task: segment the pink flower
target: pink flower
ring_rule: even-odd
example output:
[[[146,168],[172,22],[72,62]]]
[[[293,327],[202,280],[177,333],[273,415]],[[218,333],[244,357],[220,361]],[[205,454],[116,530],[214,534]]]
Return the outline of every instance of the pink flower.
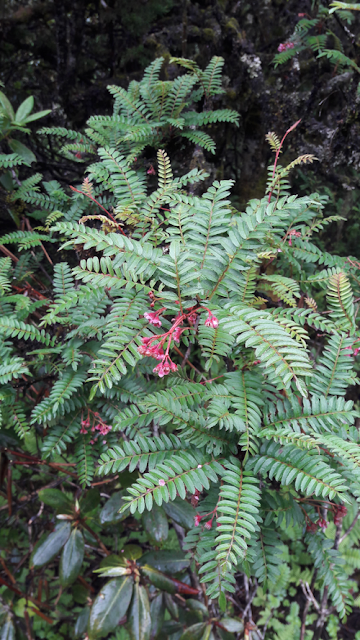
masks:
[[[164,357],[163,348],[161,344],[156,344],[151,346],[142,345],[138,347],[138,351],[141,355],[155,358],[157,360],[163,360]]]
[[[323,518],[321,518],[317,521],[316,525],[317,524],[324,532],[326,528],[327,528],[328,524],[327,520]]]
[[[164,375],[168,375],[172,370],[173,372],[177,371],[177,365],[171,361],[171,359],[167,356],[163,356],[163,360],[153,369],[153,372],[157,374],[160,378],[166,376]]]
[[[316,533],[317,529],[317,524],[313,522],[310,522],[306,527],[306,531],[312,533]]]
[[[147,174],[151,175],[155,175],[156,173],[154,168],[151,164],[150,167],[147,171]]]
[[[213,518],[210,519],[210,520],[205,523],[205,527],[208,531],[209,530],[212,528],[212,524]]]
[[[281,43],[278,47],[278,52],[282,52],[288,49],[292,49],[295,46],[293,42],[284,42],[286,43]]]
[[[161,327],[162,325],[161,321],[158,316],[158,312],[145,312],[144,314],[144,318],[148,320],[148,322],[154,326]]]
[[[197,314],[194,312],[187,316],[187,319],[190,325],[194,325],[196,322],[197,318]]]
[[[219,324],[219,320],[213,315],[212,315],[210,311],[209,314],[205,322],[205,326],[215,328],[217,328]]]
[[[201,516],[200,515],[196,515],[195,518],[194,524],[196,527],[199,526],[201,520]]]
[[[172,337],[174,341],[179,343],[180,341],[180,337],[184,329],[180,327],[176,327],[172,335]]]
[[[163,479],[159,479],[159,485],[161,486],[165,486],[165,480]]]

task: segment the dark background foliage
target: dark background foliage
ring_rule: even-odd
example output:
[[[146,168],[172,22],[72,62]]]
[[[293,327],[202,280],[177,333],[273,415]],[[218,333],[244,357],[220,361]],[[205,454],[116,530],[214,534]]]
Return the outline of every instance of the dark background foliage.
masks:
[[[344,223],[332,226],[325,242],[337,251],[357,255],[358,235],[358,212],[356,203],[359,189],[359,135],[357,87],[359,76],[358,72],[341,69],[325,58],[317,59],[316,53],[307,48],[296,60],[274,68],[273,59],[279,44],[289,39],[302,14],[312,18],[318,15],[318,2],[272,1],[205,0],[201,2],[164,0],[133,0],[129,2],[110,0],[95,2],[80,0],[57,2],[13,2],[3,0],[0,10],[0,77],[12,102],[18,103],[29,95],[35,95],[36,107],[53,109],[46,124],[81,129],[90,115],[109,113],[111,102],[106,86],[110,83],[125,86],[133,79],[139,79],[145,65],[158,56],[189,56],[203,68],[214,54],[225,57],[226,93],[221,105],[237,109],[241,115],[240,128],[218,127],[216,156],[205,159],[212,162],[213,176],[235,177],[238,204],[243,207],[249,198],[261,195],[265,184],[269,150],[263,136],[271,129],[280,134],[301,117],[302,123],[293,134],[287,150],[287,161],[302,153],[312,153],[320,160],[311,172],[297,173],[296,190],[308,191],[321,185],[330,198],[330,213],[339,213],[349,219],[344,235]],[[359,24],[356,19],[350,26],[338,14],[317,24],[314,34],[331,32],[340,42],[345,53],[356,61],[359,53]],[[34,138],[39,170],[46,174],[48,170],[49,152],[40,136]],[[65,182],[69,169],[59,157],[56,165],[52,164],[52,176]],[[188,156],[180,151],[177,161],[186,166]],[[171,77],[174,70],[169,66],[164,73]]]

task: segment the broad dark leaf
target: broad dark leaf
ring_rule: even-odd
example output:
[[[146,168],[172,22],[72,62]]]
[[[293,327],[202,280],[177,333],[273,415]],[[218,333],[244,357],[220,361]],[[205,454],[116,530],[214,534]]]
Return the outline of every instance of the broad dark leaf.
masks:
[[[240,633],[244,630],[244,626],[243,622],[239,619],[231,618],[222,618],[220,622],[222,626],[224,626],[227,631],[235,633]]]
[[[145,575],[153,585],[162,590],[167,592],[171,594],[175,594],[177,590],[174,582],[167,576],[153,567],[149,565],[143,565],[141,568],[141,573]]]
[[[201,640],[206,629],[206,623],[196,623],[188,628],[181,636],[180,640]]]
[[[124,492],[115,492],[111,497],[105,504],[101,510],[99,516],[101,524],[113,524],[119,522],[123,520],[129,515],[127,512],[119,513],[120,508],[123,506],[124,502],[122,497]]]
[[[101,590],[95,600],[91,609],[89,624],[88,629],[89,640],[94,640],[105,636],[112,631],[117,625],[120,619],[125,616],[132,597],[133,587],[133,579],[129,576],[116,578],[107,583]]]
[[[82,636],[85,632],[88,624],[90,612],[90,608],[89,607],[85,607],[81,612],[78,617],[76,621],[74,632],[75,638]]]
[[[68,514],[72,512],[73,508],[73,504],[69,498],[63,493],[58,489],[47,488],[49,489],[43,489],[38,492],[38,496],[41,502],[57,510],[58,513],[64,513]]]
[[[150,607],[151,624],[150,635],[151,640],[155,639],[159,632],[161,631],[164,618],[165,609],[163,601],[163,597],[162,592],[152,600]]]
[[[100,492],[96,489],[91,489],[86,492],[84,497],[80,499],[80,508],[81,514],[91,513],[90,512],[97,508],[100,503]]]
[[[141,564],[148,564],[165,573],[173,575],[189,567],[190,561],[185,557],[185,553],[181,551],[176,551],[164,550],[162,551],[147,551],[141,558]]]
[[[131,640],[150,640],[151,623],[150,610],[150,605],[147,593],[145,588],[139,584],[135,584],[133,597],[128,617],[128,629],[130,634]]]
[[[173,599],[171,595],[167,593],[164,593],[164,599],[165,605],[169,612],[171,616],[174,620],[179,620],[179,608],[177,604]]]
[[[8,143],[12,151],[17,154],[23,159],[25,163],[29,165],[33,162],[36,161],[36,157],[32,151],[25,145],[17,140],[8,140]]]
[[[78,529],[74,529],[71,534],[63,549],[60,562],[59,577],[60,575],[60,583],[63,588],[67,587],[75,581],[80,572],[84,556],[84,539],[82,533]]]
[[[49,562],[56,556],[67,541],[71,532],[71,524],[67,521],[61,521],[55,528],[55,529],[34,552],[31,563],[29,563],[35,567],[40,567]]]
[[[168,522],[164,509],[155,504],[154,504],[151,511],[145,511],[142,517],[142,521],[144,529],[148,534],[152,542],[157,545],[161,545],[167,538],[169,529]]]
[[[163,503],[163,507],[167,515],[176,523],[188,530],[193,527],[196,514],[194,507],[189,503],[182,499],[177,497],[173,502]]]

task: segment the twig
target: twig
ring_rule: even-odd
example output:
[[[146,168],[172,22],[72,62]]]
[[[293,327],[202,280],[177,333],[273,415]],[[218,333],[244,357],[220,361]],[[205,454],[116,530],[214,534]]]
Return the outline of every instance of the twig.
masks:
[[[339,544],[341,544],[345,538],[349,535],[355,526],[360,514],[360,511],[358,511],[353,521],[349,527],[345,532],[340,538],[339,540]]]
[[[111,553],[106,547],[103,543],[100,538],[86,523],[83,519],[81,519],[81,523],[84,528],[95,538],[99,545],[106,555],[110,555]]]
[[[268,625],[273,615],[274,610],[272,607],[269,615],[265,622],[265,624],[263,628],[263,631],[261,636],[261,640],[265,640],[265,636]],[[303,640],[303,638],[300,638],[300,640]]]
[[[249,611],[249,619],[252,620],[251,605],[254,598],[257,592],[258,586],[257,581],[255,581],[255,587],[251,594],[249,592],[249,588],[248,579],[246,575],[244,575],[244,587],[247,581],[247,587],[245,587],[246,595],[246,599],[247,601],[243,614],[244,619],[248,613]]]
[[[53,263],[44,246],[42,242],[40,242],[40,245],[43,251],[45,256],[51,265],[53,266]],[[33,231],[33,230],[28,219],[26,217],[25,219],[25,223],[29,231]]]

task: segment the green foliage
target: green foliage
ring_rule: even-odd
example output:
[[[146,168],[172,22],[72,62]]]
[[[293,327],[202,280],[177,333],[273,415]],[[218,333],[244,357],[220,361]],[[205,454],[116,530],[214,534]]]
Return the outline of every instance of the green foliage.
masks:
[[[2,534],[12,552],[29,544],[29,529],[38,517],[41,527],[28,564],[38,595],[29,600],[38,607],[40,622],[48,624],[47,613],[55,614],[60,625],[65,607],[77,607],[76,633],[96,639],[117,632],[138,640],[158,638],[214,638],[218,629],[230,638],[253,625],[250,608],[256,590],[259,609],[254,638],[269,624],[270,639],[297,637],[299,629],[298,604],[284,601],[287,592],[311,589],[313,607],[323,596],[342,621],[350,610],[356,589],[349,579],[357,565],[359,532],[340,538],[347,507],[354,520],[359,498],[360,441],[354,424],[359,411],[347,394],[357,378],[354,369],[358,338],[356,300],[360,295],[354,260],[325,253],[312,238],[326,224],[321,197],[290,195],[289,170],[314,158],[305,154],[284,168],[277,163],[282,143],[274,133],[267,136],[276,156],[263,199],[251,200],[243,213],[230,205],[231,180],[218,180],[194,193],[192,187],[206,176],[197,170],[175,178],[166,150],[157,148],[157,187],[134,160],[147,145],[165,144],[171,131],[211,150],[213,143],[198,127],[218,121],[236,122],[236,114],[223,110],[199,112],[188,108],[202,99],[204,104],[221,92],[222,59],[214,57],[204,72],[193,61],[175,60],[188,71],[171,81],[159,81],[162,58],[147,67],[142,81],[110,89],[115,98],[113,117],[92,117],[81,143],[73,131],[54,130],[55,135],[89,147],[95,157],[82,184],[68,192],[55,181],[42,183],[36,175],[14,193],[30,208],[39,206],[43,228],[9,233],[0,238],[22,255],[15,267],[9,257],[0,260],[0,386],[2,475],[7,477],[7,506],[10,519],[12,475],[22,488],[23,477],[41,484],[28,498],[19,493],[19,504],[38,500],[56,511],[56,526],[48,513],[29,516],[14,542],[8,528]],[[2,625],[2,635],[29,605],[10,601],[26,590],[12,591],[7,582],[1,594],[10,617]],[[43,613],[42,584],[56,579],[61,587],[52,610]],[[55,266],[33,272],[43,255]],[[286,611],[270,621],[283,600]],[[93,570],[97,575],[95,586],[88,585]],[[244,624],[234,617],[243,611]],[[70,622],[64,633],[74,634]]]

